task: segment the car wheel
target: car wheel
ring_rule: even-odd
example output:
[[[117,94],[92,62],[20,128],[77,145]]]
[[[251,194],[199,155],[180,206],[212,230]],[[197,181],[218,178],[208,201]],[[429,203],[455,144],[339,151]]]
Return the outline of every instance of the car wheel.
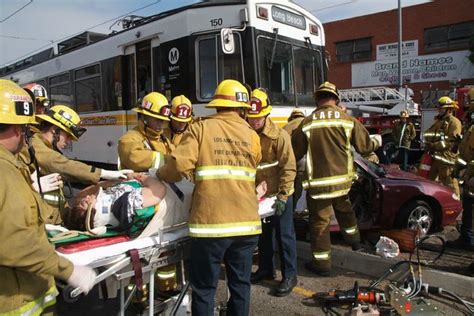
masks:
[[[402,208],[398,217],[397,223],[397,227],[402,228],[407,228],[417,230],[419,230],[421,236],[427,235],[433,226],[435,218],[432,210],[429,204],[424,201],[418,200],[411,202]]]

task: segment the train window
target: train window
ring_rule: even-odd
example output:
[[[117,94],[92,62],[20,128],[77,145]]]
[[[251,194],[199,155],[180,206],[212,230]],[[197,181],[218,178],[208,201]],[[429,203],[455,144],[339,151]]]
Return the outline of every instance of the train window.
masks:
[[[293,76],[293,61],[292,46],[288,43],[273,39],[262,37],[260,37],[257,42],[259,55],[258,57],[261,83],[261,86],[265,88],[269,91],[273,104],[278,105],[295,105],[294,79]]]
[[[101,81],[100,64],[89,66],[75,71],[75,80],[74,85],[76,100],[76,107],[78,112],[87,112],[98,111],[102,110],[102,96]]]
[[[71,96],[70,81],[69,83],[70,78],[69,73],[64,73],[59,75],[49,78],[50,93],[49,97],[53,105],[63,105],[72,106],[73,104]]]
[[[297,94],[297,104],[300,106],[314,106],[313,92],[317,89],[321,82],[321,55],[319,51],[309,49],[304,47],[294,46],[293,55],[294,55],[295,73],[295,86]]]
[[[240,38],[240,34],[234,34],[236,46],[234,54],[224,54],[220,46],[220,35],[210,36],[198,39],[197,45],[198,55],[198,76],[197,80],[198,88],[197,100],[205,101],[212,98],[218,83],[219,82],[225,79],[235,79],[244,82],[242,56]]]
[[[119,110],[123,108],[123,102],[122,71],[122,65],[120,57],[115,57],[102,61],[100,67],[101,67],[102,91],[103,109],[109,111]]]
[[[214,38],[210,38],[199,41],[199,73],[200,93],[199,95],[200,99],[209,99],[213,96],[215,89],[217,85],[217,68],[216,57],[217,43],[215,37]]]

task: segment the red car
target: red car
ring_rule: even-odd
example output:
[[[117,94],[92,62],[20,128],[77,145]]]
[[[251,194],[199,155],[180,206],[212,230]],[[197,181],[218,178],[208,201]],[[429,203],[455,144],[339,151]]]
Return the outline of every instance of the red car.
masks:
[[[422,177],[399,170],[398,165],[383,165],[370,162],[360,157],[355,157],[355,163],[357,171],[357,178],[354,182],[349,195],[361,229],[376,228],[406,228],[419,229],[422,234],[437,231],[447,225],[454,224],[462,209],[462,205],[459,199],[451,189]],[[331,231],[339,229],[337,223],[331,222]]]

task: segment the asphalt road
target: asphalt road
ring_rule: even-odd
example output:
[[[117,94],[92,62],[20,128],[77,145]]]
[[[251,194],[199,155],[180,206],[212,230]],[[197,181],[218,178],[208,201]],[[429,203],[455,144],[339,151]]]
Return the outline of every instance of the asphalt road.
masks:
[[[251,315],[325,315],[323,309],[314,301],[313,296],[315,292],[323,292],[333,289],[347,290],[353,287],[355,281],[358,281],[360,286],[366,286],[370,284],[371,279],[363,274],[357,274],[348,270],[334,269],[330,277],[322,278],[314,275],[304,269],[304,261],[298,260],[298,284],[291,294],[285,297],[280,298],[272,295],[272,288],[276,287],[281,277],[278,272],[277,281],[265,281],[260,284],[253,285],[251,295]],[[98,298],[98,292],[95,288],[88,297],[84,297],[74,304],[68,304],[59,300],[57,308],[58,315],[116,315],[118,311],[118,300],[110,300],[104,301]],[[440,301],[432,299],[429,301],[440,310],[440,315],[448,315],[452,316],[465,315],[462,311],[465,309],[460,305],[451,303],[445,300]],[[223,305],[226,300],[227,291],[224,280],[220,280],[216,297],[216,306]],[[347,308],[335,308],[334,311],[340,315],[344,315],[350,310]],[[129,310],[126,315],[136,315],[138,314]],[[256,265],[253,270],[257,270]],[[381,286],[386,286],[386,282]]]

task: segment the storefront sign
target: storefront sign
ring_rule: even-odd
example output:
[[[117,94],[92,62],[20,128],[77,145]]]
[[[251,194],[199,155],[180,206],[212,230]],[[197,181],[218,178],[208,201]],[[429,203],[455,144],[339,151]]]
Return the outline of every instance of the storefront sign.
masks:
[[[382,60],[398,58],[398,42],[383,44],[376,46],[376,60]],[[402,57],[404,58],[409,57],[413,57],[418,55],[418,40],[413,40],[411,41],[406,41],[402,42]]]
[[[436,81],[445,81],[463,79],[474,78],[474,65],[469,61],[468,57],[470,53],[469,51],[456,51],[446,53],[425,55],[407,58],[402,60],[402,76],[404,81],[408,81],[412,83]],[[398,83],[398,63],[396,59],[378,61],[352,64],[352,87],[375,86],[384,86]]]

